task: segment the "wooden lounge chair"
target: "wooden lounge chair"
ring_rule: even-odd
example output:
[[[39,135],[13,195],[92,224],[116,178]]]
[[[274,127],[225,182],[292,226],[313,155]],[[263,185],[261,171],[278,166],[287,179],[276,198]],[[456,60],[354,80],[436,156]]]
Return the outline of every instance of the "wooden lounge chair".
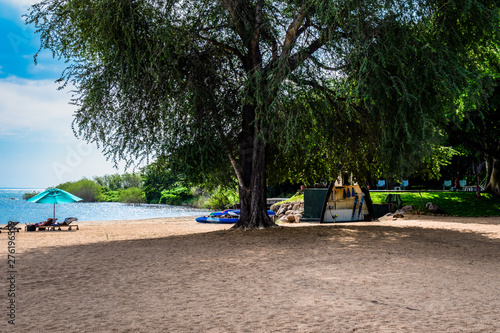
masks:
[[[56,222],[57,218],[49,218],[45,221],[33,224],[26,224],[25,229],[27,231],[36,231],[37,229],[40,231],[45,230],[54,223]]]
[[[9,221],[8,224],[2,227],[0,227],[0,232],[1,234],[1,230],[15,231],[19,232],[21,228],[15,226],[20,223],[19,222],[13,221]]]
[[[72,225],[71,223],[78,220],[78,218],[74,217],[69,217],[64,220],[64,221],[60,223],[52,224],[50,230],[62,230],[61,227],[67,227],[68,230],[72,230],[72,227],[76,227],[76,230],[79,230],[79,226],[77,225]]]

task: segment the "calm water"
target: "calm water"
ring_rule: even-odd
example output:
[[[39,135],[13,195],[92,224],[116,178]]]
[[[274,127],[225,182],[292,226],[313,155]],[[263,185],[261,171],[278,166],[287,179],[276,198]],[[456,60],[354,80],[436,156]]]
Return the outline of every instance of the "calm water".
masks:
[[[56,216],[61,222],[67,217],[76,217],[81,221],[102,221],[125,220],[165,217],[198,216],[208,215],[210,211],[177,206],[145,204],[141,205],[130,205],[119,203],[78,203],[60,204],[56,205]],[[53,216],[53,204],[40,204],[28,202],[22,199],[22,195],[27,192],[35,191],[40,192],[45,189],[0,189],[0,225],[6,224],[10,220],[25,223],[38,222]]]

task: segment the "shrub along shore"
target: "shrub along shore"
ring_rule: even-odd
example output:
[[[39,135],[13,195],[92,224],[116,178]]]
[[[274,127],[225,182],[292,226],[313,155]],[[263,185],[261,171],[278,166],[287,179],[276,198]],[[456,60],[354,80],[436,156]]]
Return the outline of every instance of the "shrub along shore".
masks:
[[[83,202],[116,202],[140,204],[142,203],[175,205],[209,209],[220,209],[228,207],[238,202],[238,195],[236,190],[232,190],[219,187],[210,190],[206,190],[200,187],[187,187],[181,180],[168,185],[168,188],[152,189],[143,186],[143,180],[139,174],[129,174],[117,175],[106,175],[102,177],[96,177],[92,180],[84,178],[78,181],[67,182],[60,184],[55,187],[73,194],[83,199]],[[23,195],[25,200],[38,194],[40,192],[30,192]]]

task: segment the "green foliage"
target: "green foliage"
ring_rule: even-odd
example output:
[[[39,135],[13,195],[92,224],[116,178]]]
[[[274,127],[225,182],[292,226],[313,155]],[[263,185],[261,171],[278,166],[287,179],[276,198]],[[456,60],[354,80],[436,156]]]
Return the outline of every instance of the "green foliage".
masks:
[[[73,194],[83,199],[84,202],[96,202],[101,195],[101,187],[96,182],[84,178],[78,181],[74,182],[68,182],[57,185],[56,188],[58,188]]]
[[[97,201],[102,202],[118,202],[120,201],[119,196],[119,191],[111,191],[109,188],[105,187],[101,187],[101,194],[97,197]]]
[[[289,202],[303,202],[304,200],[304,194],[300,194],[298,193],[294,195],[286,200],[280,201],[282,202],[278,202],[274,205],[282,205]]]
[[[425,155],[421,164],[412,174],[413,177],[420,177],[425,180],[440,179],[442,176],[442,169],[447,166],[450,165],[452,157],[460,154],[459,152],[451,147],[435,146],[432,150],[431,155]]]
[[[469,156],[479,158],[488,162],[488,174],[487,181],[490,182],[490,174],[497,178],[500,174],[495,171],[496,166],[495,159],[500,160],[500,92],[500,80],[498,77],[494,79],[490,78],[486,78],[480,83],[486,85],[490,84],[490,91],[486,94],[481,95],[483,100],[472,107],[460,110],[454,117],[456,121],[450,124],[446,129],[450,143],[463,149],[468,152]],[[487,183],[486,190],[500,195],[500,190],[498,186],[500,179],[492,179],[492,189]]]
[[[227,189],[222,187],[218,187],[210,192],[209,191],[209,195],[202,208],[215,209],[222,209],[227,208],[232,205],[233,205],[239,201],[238,191],[234,189]]]
[[[141,188],[130,187],[119,191],[119,201],[123,203],[145,203],[146,201],[145,197],[144,192]]]
[[[119,174],[113,174],[111,175],[107,174],[103,176],[96,176],[93,178],[95,182],[99,184],[100,186],[108,188],[112,191],[116,191],[120,189],[126,189],[132,187],[138,188],[142,186],[142,176],[138,173],[125,173],[121,175]]]
[[[268,175],[270,184],[282,183],[288,180],[296,183],[313,184],[319,181],[329,181],[337,178],[339,174],[346,172],[352,173],[357,180],[378,173],[384,161],[377,153],[378,145],[380,138],[376,127],[371,123],[366,110],[359,106],[342,101],[331,103],[326,100],[324,95],[309,88],[305,87],[292,95],[282,97],[284,109],[280,111],[274,119],[275,123],[282,123],[286,130],[280,130],[273,134],[273,138],[277,144],[269,146],[270,154],[274,158],[268,158]],[[346,99],[346,94],[338,93],[337,99]],[[271,127],[278,129],[282,128],[276,125]]]
[[[183,185],[178,184],[177,186],[162,191],[159,203],[163,204],[174,205],[181,205],[185,201],[192,198],[191,190]]]
[[[138,188],[142,187],[143,180],[141,174],[139,173],[125,173],[121,175],[122,179],[122,188],[126,189],[129,188]]]
[[[378,125],[380,136],[378,154],[384,156],[388,163],[388,170],[397,170],[401,173],[408,174],[419,164],[423,156],[430,157],[431,148],[429,144],[439,143],[439,133],[434,125],[446,123],[445,113],[455,111],[454,103],[464,91],[483,89],[480,85],[473,84],[484,76],[484,63],[477,62],[477,58],[482,58],[491,51],[485,49],[491,42],[498,43],[498,16],[498,11],[489,11],[494,5],[494,1],[465,1],[449,2],[445,4],[430,1],[429,6],[415,7],[414,20],[403,16],[403,12],[391,14],[395,16],[380,24],[381,33],[377,43],[366,42],[364,46],[349,54],[349,58],[347,71],[353,80],[355,96],[362,100],[365,107],[369,110],[370,120]],[[477,18],[493,19],[485,25],[492,24],[491,30],[485,29]],[[479,35],[473,36],[476,28]]]
[[[39,194],[41,192],[32,191],[34,192],[28,192],[23,194],[22,198],[24,199],[22,200],[26,200],[35,196]]]
[[[500,199],[499,197],[484,193],[478,198],[475,192],[427,192],[423,191],[418,193],[414,192],[390,192],[396,194],[400,194],[404,205],[411,205],[417,208],[421,211],[426,211],[425,206],[428,202],[436,203],[446,214],[454,216],[472,217],[491,216],[500,216]],[[381,204],[385,203],[385,197],[389,192],[370,192],[370,194],[373,204]]]
[[[139,188],[131,187],[123,188],[122,176],[118,175],[107,175],[102,177],[94,177],[94,180],[83,179],[75,182],[68,182],[58,185],[57,187],[80,197],[86,202],[113,202],[136,203],[141,203],[145,202],[145,198],[143,190]],[[99,184],[104,182],[104,184],[110,185],[118,190],[111,190],[107,187],[104,187]],[[139,178],[132,174],[133,179],[137,180]],[[135,182],[128,182],[129,186]]]
[[[162,195],[162,191],[169,189],[177,182],[180,180],[179,177],[173,174],[163,159],[160,159],[148,165],[142,169],[143,188],[147,202],[152,203],[160,203]]]

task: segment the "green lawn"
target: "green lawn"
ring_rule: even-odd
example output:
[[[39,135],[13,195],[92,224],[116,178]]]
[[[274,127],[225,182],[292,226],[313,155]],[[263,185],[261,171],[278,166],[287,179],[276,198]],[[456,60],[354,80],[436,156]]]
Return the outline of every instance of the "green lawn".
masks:
[[[385,198],[388,193],[396,194],[400,194],[404,205],[411,205],[418,209],[426,211],[423,207],[429,202],[435,203],[448,215],[468,217],[500,216],[500,197],[482,193],[479,199],[474,192],[402,192],[394,191],[396,192],[370,192],[371,197],[374,204],[380,204],[385,203]]]

